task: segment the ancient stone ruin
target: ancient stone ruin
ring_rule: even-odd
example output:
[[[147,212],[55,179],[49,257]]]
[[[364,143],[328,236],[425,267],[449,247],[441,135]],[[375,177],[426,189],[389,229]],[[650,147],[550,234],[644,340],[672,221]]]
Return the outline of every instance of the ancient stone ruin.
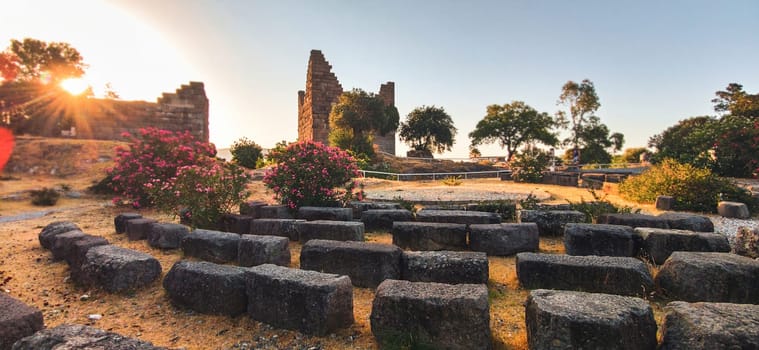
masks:
[[[336,76],[332,71],[331,66],[320,50],[312,50],[309,59],[306,81],[306,91],[298,91],[298,141],[310,140],[327,143],[330,130],[329,121],[329,115],[333,104],[337,102],[339,97],[344,91],[342,86]],[[382,136],[374,135],[374,142],[380,150],[395,155],[395,131]],[[395,101],[394,82],[388,82],[381,85],[378,94],[386,105],[394,105]]]

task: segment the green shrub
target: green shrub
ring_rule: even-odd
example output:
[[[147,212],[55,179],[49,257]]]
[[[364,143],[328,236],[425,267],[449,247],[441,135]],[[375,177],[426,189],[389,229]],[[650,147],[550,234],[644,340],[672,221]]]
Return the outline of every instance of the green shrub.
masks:
[[[509,200],[497,200],[495,201],[487,201],[479,202],[473,205],[469,205],[467,208],[470,210],[488,212],[496,213],[500,214],[504,222],[516,222],[516,202]]]
[[[461,181],[459,176],[449,176],[442,180],[442,183],[447,186],[458,186],[462,184],[462,181]]]
[[[586,218],[586,223],[596,223],[599,216],[603,214],[623,213],[640,212],[640,209],[633,211],[633,208],[626,206],[617,206],[606,199],[606,195],[602,196],[598,195],[593,189],[588,189],[588,190],[595,200],[591,201],[586,201],[583,199],[577,203],[569,201],[571,209],[584,213]]]
[[[527,197],[518,201],[520,209],[525,210],[532,210],[539,209],[540,200],[531,192],[532,193],[529,193]]]
[[[543,173],[550,163],[550,157],[547,153],[537,149],[532,149],[530,150],[526,150],[522,153],[515,156],[514,160],[511,161],[510,166],[513,170],[512,177],[513,181],[517,182],[538,183],[542,182],[543,177]]]
[[[254,169],[258,167],[262,164],[262,147],[245,137],[243,137],[234,142],[230,149],[232,156],[232,160],[239,165],[249,169]]]
[[[54,189],[50,188],[43,188],[40,190],[34,190],[30,191],[31,196],[32,200],[32,204],[36,206],[52,206],[56,204],[58,199],[60,198],[60,194]]]

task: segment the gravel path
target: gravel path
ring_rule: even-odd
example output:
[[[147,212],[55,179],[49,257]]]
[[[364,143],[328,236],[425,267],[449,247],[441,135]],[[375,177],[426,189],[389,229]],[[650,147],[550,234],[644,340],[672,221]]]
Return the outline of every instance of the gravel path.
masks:
[[[732,242],[737,232],[740,227],[759,228],[759,220],[755,219],[751,219],[745,220],[740,219],[724,218],[719,216],[713,215],[708,215],[714,224],[715,228],[715,232],[726,235],[729,241]]]

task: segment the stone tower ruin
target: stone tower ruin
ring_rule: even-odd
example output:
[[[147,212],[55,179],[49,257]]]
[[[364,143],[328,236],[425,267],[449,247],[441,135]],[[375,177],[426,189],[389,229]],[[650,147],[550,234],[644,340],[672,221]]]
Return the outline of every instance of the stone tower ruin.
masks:
[[[327,143],[330,130],[329,117],[333,104],[337,102],[340,96],[344,91],[336,76],[331,70],[332,66],[326,60],[320,50],[312,50],[309,58],[306,81],[306,91],[298,91],[298,141],[310,140]],[[380,150],[395,155],[395,131],[382,136],[374,135],[374,142]],[[395,99],[394,82],[388,82],[381,85],[378,95],[388,105],[394,105]]]

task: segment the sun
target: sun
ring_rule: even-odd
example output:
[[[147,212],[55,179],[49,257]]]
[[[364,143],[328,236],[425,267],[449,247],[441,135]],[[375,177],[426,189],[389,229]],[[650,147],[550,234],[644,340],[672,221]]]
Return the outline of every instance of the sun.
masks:
[[[73,95],[80,95],[86,92],[90,87],[90,86],[84,79],[80,78],[71,78],[63,80],[59,83],[60,87],[67,91],[69,93]]]

